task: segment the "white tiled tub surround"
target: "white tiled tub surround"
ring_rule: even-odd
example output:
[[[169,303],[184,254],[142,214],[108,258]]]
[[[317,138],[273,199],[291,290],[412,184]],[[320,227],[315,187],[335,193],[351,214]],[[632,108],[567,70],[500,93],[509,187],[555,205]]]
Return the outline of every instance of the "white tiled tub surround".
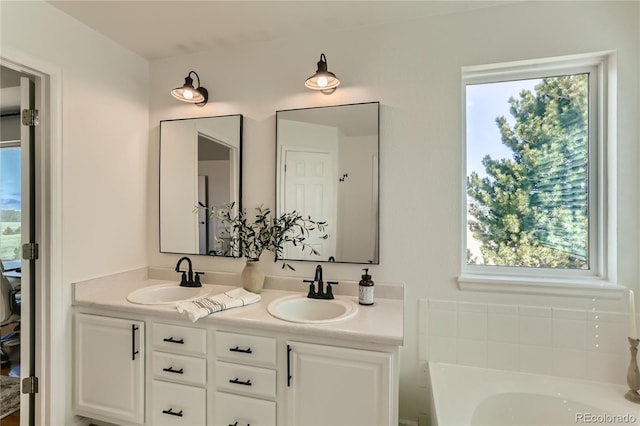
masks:
[[[627,341],[629,319],[627,314],[541,307],[474,303],[429,299],[420,299],[419,304],[420,317],[419,332],[419,359],[423,363],[430,361],[561,376],[621,384],[626,384],[626,372],[629,361],[629,349]]]

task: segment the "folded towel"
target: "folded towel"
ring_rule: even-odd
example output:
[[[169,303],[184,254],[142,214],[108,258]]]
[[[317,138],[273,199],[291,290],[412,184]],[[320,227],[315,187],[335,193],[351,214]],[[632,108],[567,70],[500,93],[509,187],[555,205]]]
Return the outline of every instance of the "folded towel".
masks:
[[[258,294],[252,293],[241,288],[237,288],[223,293],[212,296],[206,296],[191,301],[176,303],[177,310],[181,313],[186,313],[191,321],[194,322],[213,313],[228,309],[239,307],[259,302],[262,297]]]

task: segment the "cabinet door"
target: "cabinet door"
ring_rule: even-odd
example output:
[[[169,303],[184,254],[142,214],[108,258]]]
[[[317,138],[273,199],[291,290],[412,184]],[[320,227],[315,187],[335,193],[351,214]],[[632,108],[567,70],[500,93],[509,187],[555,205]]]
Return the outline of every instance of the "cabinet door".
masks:
[[[327,346],[295,342],[288,342],[288,367],[290,377],[287,384],[287,396],[286,421],[289,426],[320,425],[327,426],[392,425],[392,353],[387,353]]]
[[[75,379],[74,398],[76,414],[110,422],[140,424],[144,423],[144,322],[85,314],[77,314],[75,325]]]

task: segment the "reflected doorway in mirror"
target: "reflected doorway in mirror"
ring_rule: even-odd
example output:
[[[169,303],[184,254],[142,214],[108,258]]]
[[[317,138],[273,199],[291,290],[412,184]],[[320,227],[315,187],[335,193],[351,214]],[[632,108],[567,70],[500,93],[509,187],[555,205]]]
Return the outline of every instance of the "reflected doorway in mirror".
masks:
[[[319,250],[320,256],[311,258],[290,245],[285,252],[284,260],[303,260],[379,264],[379,102],[366,103],[276,111],[276,205],[278,215],[293,210],[327,222],[326,232],[330,237]]]
[[[160,122],[160,204],[159,208],[160,224],[160,252],[225,256],[228,251],[228,238],[223,234],[224,228],[208,214],[213,208],[229,204],[240,206],[241,194],[242,122],[242,115],[225,116],[188,119],[166,120]]]

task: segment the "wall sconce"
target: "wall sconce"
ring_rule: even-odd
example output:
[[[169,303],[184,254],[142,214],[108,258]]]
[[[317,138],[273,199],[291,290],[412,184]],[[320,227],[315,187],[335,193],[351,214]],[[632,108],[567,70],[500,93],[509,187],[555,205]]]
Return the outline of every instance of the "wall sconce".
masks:
[[[183,86],[176,88],[171,91],[172,96],[179,100],[190,103],[193,103],[201,107],[207,103],[208,99],[208,93],[207,89],[201,86],[198,74],[194,71],[190,71],[186,78]],[[193,83],[193,79],[191,78],[191,74],[195,75],[198,83],[198,87],[194,89]]]
[[[315,74],[305,80],[305,85],[306,87],[313,90],[318,90],[325,94],[330,94],[334,92],[341,81],[332,73],[327,70],[327,64],[325,55],[321,53],[320,60],[317,64],[317,70]]]

